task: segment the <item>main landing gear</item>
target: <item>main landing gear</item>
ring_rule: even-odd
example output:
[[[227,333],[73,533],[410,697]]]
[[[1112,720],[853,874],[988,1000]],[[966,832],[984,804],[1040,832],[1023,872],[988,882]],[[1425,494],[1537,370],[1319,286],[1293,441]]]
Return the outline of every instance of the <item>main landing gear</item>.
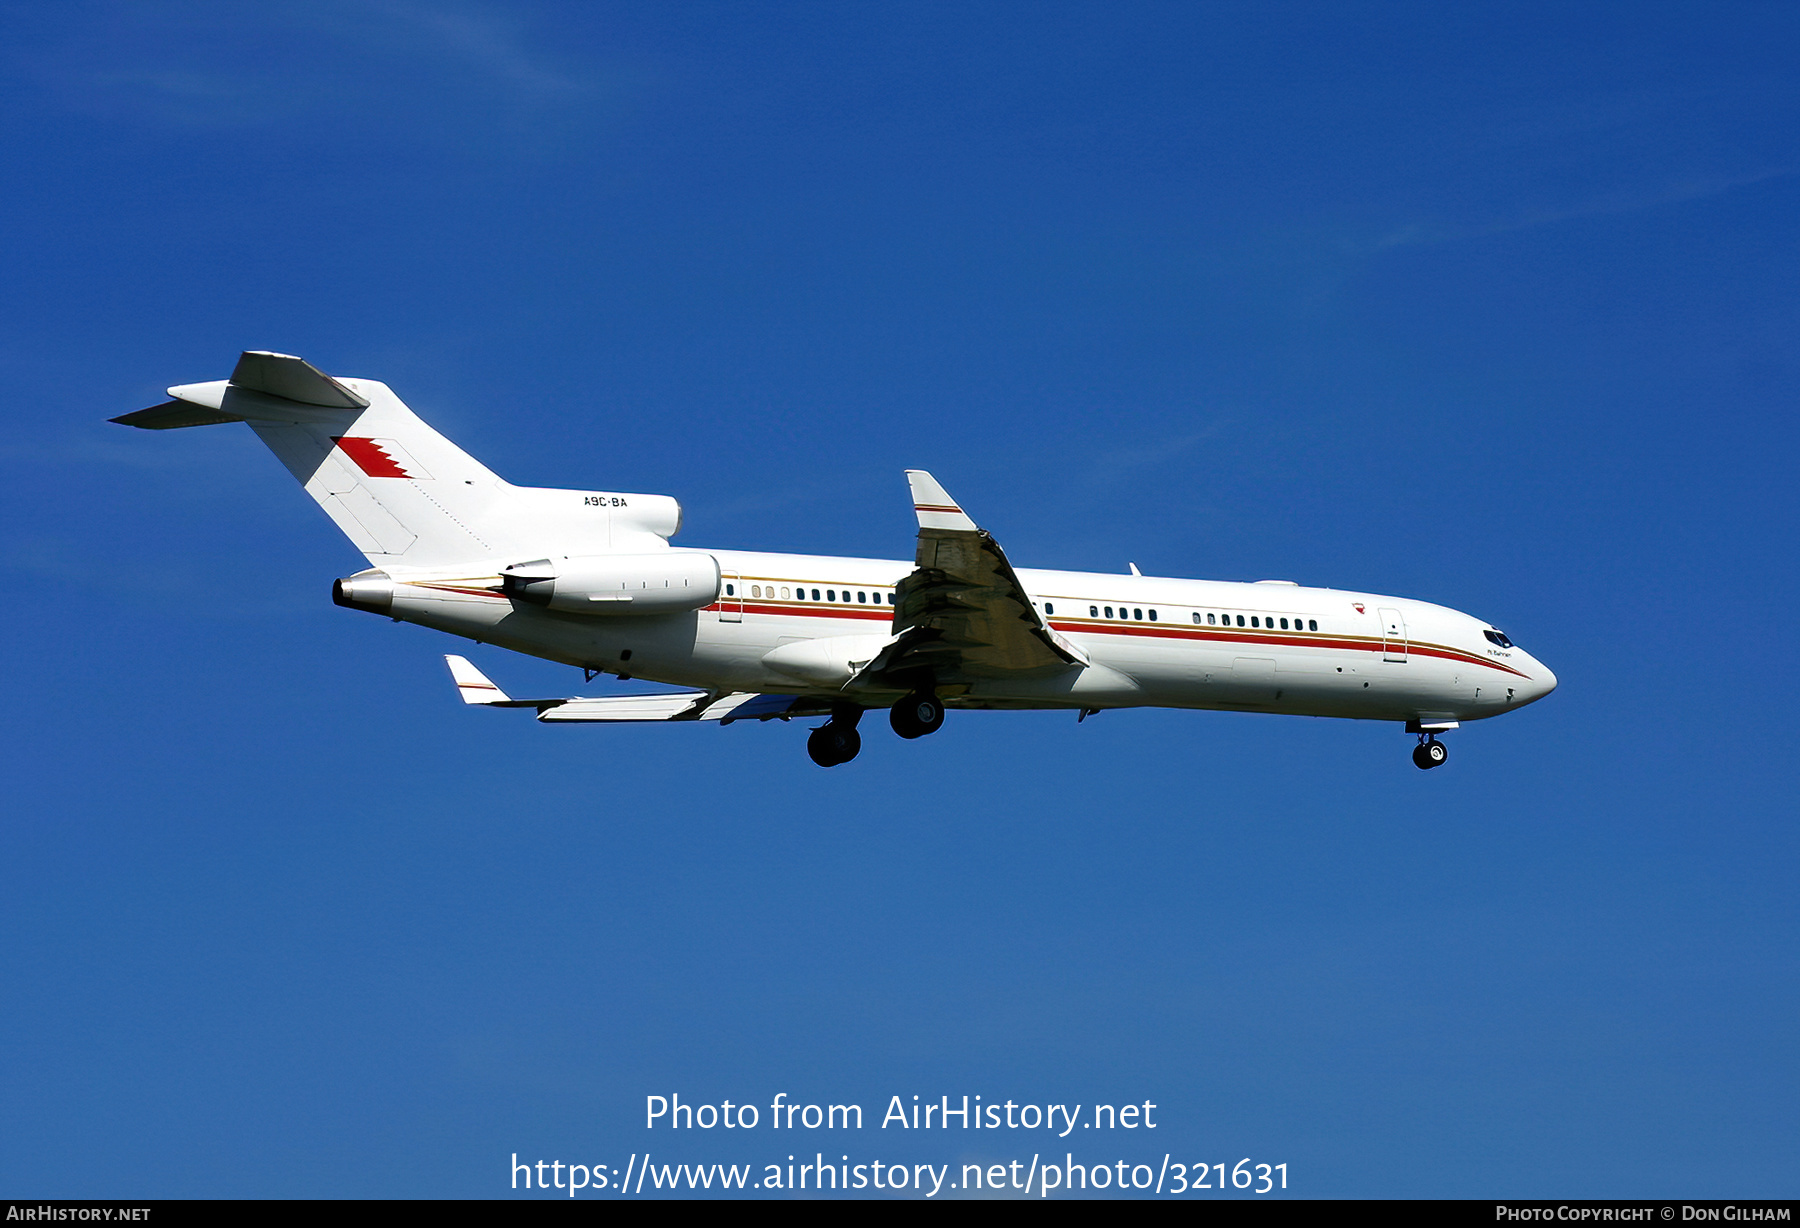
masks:
[[[832,767],[848,762],[857,756],[861,748],[861,739],[856,727],[863,710],[857,705],[840,705],[834,708],[831,719],[809,735],[807,743],[808,754],[817,765],[824,767]]]
[[[1435,733],[1421,733],[1419,743],[1412,753],[1413,762],[1421,769],[1429,769],[1442,765],[1447,759],[1447,747],[1436,739]]]
[[[854,759],[861,749],[861,739],[856,727],[864,709],[852,703],[835,706],[829,721],[810,734],[807,743],[808,754],[819,766],[832,767]],[[944,723],[945,709],[941,700],[932,691],[916,691],[894,704],[890,711],[890,725],[899,736],[906,739],[916,739],[937,731]]]
[[[913,692],[893,705],[890,711],[890,724],[896,734],[905,739],[916,739],[937,731],[943,724],[945,717],[944,705],[935,694],[927,691]]]

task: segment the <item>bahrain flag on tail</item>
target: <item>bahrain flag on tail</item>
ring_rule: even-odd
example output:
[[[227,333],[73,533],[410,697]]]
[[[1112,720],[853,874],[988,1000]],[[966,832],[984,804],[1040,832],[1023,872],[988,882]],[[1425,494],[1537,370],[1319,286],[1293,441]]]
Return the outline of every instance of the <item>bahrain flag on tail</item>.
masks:
[[[343,453],[353,461],[364,474],[370,477],[401,478],[429,481],[430,475],[395,441],[390,439],[343,436],[333,437],[333,441]]]

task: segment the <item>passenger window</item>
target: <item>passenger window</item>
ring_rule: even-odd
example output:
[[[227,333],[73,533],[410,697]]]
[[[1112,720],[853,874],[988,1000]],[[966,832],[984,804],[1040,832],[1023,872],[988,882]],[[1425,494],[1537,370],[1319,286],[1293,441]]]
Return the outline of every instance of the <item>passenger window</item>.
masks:
[[[1044,608],[1045,615],[1053,615],[1054,611],[1054,607],[1052,603],[1046,602]]]
[[[1245,624],[1245,616],[1241,615],[1236,615],[1236,625],[1242,628]]]
[[[1251,616],[1250,621],[1251,628],[1255,628],[1259,626],[1258,617],[1256,616]]]
[[[1202,623],[1201,615],[1196,611],[1192,616],[1192,620],[1194,624],[1198,625]]]
[[[1316,632],[1318,629],[1316,620],[1309,620],[1308,629]]]
[[[1289,628],[1289,624],[1288,619],[1282,618],[1280,621],[1280,628],[1285,630]]]
[[[1099,617],[1099,611],[1098,607],[1090,605],[1090,617]]]
[[[866,604],[867,598],[865,592],[859,591],[857,594],[858,603],[862,603]]]
[[[1144,614],[1141,608],[1133,609],[1133,618],[1140,621],[1144,619]]]
[[[886,596],[887,605],[894,605],[896,600],[895,593],[888,593]]]
[[[731,584],[726,584],[726,594],[729,596],[735,596],[735,586]]]
[[[790,596],[790,590],[786,585],[780,588],[780,597],[787,600]]]
[[[1157,612],[1154,608],[1149,611],[1149,621],[1157,621]]]
[[[1113,607],[1107,605],[1104,609],[1104,616],[1110,620],[1113,616]]]
[[[813,601],[817,601],[821,600],[820,590],[816,589],[811,589],[811,598]]]
[[[1206,616],[1206,620],[1209,625],[1215,624],[1215,615],[1209,612]]]

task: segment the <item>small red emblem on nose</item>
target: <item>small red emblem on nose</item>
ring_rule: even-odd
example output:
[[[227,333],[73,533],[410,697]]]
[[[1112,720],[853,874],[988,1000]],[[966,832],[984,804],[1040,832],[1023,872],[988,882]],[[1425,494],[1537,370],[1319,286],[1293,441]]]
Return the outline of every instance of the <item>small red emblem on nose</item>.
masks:
[[[1365,607],[1363,603],[1353,603],[1355,610],[1360,614],[1365,613]]]

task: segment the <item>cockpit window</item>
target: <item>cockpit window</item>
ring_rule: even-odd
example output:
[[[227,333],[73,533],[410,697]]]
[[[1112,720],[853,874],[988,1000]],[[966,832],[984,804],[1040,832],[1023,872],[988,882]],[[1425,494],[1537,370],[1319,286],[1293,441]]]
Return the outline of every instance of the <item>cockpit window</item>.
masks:
[[[1509,649],[1515,647],[1511,640],[1502,632],[1496,629],[1485,629],[1484,635],[1490,642],[1504,649]]]

